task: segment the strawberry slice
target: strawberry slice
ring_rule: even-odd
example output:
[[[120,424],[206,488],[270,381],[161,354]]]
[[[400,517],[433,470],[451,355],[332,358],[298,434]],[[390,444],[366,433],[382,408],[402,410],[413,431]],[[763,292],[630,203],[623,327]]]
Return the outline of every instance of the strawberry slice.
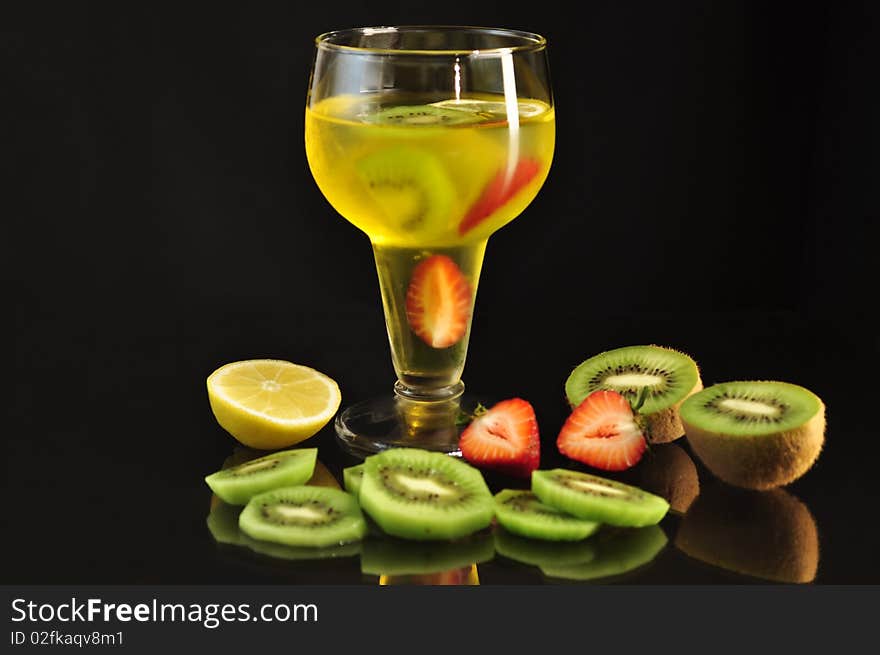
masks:
[[[575,409],[563,426],[557,440],[558,449],[565,456],[591,466],[608,471],[621,471],[635,465],[641,458],[646,448],[646,439],[625,396],[613,391],[601,390],[588,395]]]
[[[458,230],[460,235],[464,235],[483,221],[511,199],[516,193],[533,179],[540,169],[539,161],[525,157],[518,162],[511,176],[507,180],[507,170],[502,170],[497,173],[485,188],[480,196],[471,207],[460,224]]]
[[[472,292],[469,282],[452,259],[444,255],[432,255],[419,263],[413,271],[406,297],[406,312],[407,320],[413,332],[432,348],[446,348],[455,344],[462,338],[467,330],[472,301]]]
[[[528,477],[538,468],[540,459],[540,444],[537,420],[531,404],[519,397],[499,402],[472,421],[462,434],[459,443],[463,457],[469,462],[477,466],[493,469],[515,476]]]

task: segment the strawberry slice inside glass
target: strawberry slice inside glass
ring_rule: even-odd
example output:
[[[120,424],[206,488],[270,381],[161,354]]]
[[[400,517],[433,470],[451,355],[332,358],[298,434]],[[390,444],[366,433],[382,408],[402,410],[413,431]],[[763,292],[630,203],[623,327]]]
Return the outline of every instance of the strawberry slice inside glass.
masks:
[[[459,414],[477,403],[464,396],[463,373],[481,265],[489,236],[521,213],[535,197],[549,173],[555,142],[555,120],[544,38],[516,30],[420,26],[349,29],[317,37],[306,111],[306,151],[313,178],[331,206],[368,236],[374,251],[396,379],[394,394],[358,403],[341,412],[334,424],[341,444],[352,453],[366,454],[394,446],[418,447],[458,454]]]

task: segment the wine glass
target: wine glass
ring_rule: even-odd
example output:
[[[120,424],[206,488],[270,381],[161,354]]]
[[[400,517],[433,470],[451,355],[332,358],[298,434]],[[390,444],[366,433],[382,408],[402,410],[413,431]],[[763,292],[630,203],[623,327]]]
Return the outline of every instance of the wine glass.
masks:
[[[369,237],[375,256],[393,365],[398,378],[392,393],[348,407],[336,417],[335,428],[342,447],[360,456],[395,446],[409,446],[457,454],[460,417],[472,409],[474,401],[465,397],[462,379],[480,270],[489,236],[522,212],[537,194],[549,172],[555,143],[555,122],[545,39],[537,34],[507,29],[443,26],[404,26],[346,29],[317,36],[306,109],[305,140],[307,157],[315,182],[332,207]]]

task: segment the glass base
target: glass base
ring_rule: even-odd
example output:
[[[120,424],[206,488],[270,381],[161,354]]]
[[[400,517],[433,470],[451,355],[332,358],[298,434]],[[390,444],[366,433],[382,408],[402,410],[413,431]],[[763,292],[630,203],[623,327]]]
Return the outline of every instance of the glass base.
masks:
[[[411,400],[394,394],[365,401],[348,407],[337,416],[334,424],[338,441],[342,448],[354,456],[361,458],[393,447],[408,447],[440,452],[455,456],[461,455],[458,443],[461,432],[471,419],[464,414],[472,414],[479,403],[486,407],[490,406],[485,398],[478,398],[474,394],[466,393],[458,397],[448,400],[423,402]]]

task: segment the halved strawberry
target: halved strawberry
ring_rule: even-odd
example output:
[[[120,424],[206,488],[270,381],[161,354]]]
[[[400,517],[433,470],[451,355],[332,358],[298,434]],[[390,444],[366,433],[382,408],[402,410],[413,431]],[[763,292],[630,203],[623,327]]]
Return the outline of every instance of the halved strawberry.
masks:
[[[538,468],[540,460],[540,444],[537,420],[531,404],[519,397],[499,402],[490,409],[473,420],[462,434],[459,443],[463,457],[469,462],[477,466],[493,469],[515,476],[529,477],[532,471]]]
[[[646,448],[646,440],[627,399],[617,392],[601,390],[588,395],[575,409],[563,426],[557,440],[558,449],[563,455],[591,466],[608,471],[620,471],[631,467],[639,461]]]
[[[406,297],[406,312],[407,320],[414,333],[430,346],[436,348],[445,348],[453,345],[461,339],[467,330],[471,310],[472,296],[471,286],[462,272],[450,257],[443,255],[432,255],[418,264],[413,271]]]
[[[532,180],[540,169],[540,164],[536,159],[524,158],[519,161],[508,180],[508,171],[505,169],[498,172],[484,189],[481,195],[471,207],[459,226],[459,234],[463,235],[475,227],[509,201],[518,191]]]

